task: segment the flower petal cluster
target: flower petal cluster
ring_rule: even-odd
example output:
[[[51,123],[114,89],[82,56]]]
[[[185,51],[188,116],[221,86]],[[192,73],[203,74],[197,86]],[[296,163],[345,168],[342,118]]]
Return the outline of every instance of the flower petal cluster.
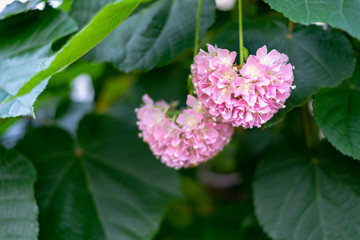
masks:
[[[168,166],[176,169],[196,166],[200,163],[208,160],[216,155],[230,140],[233,133],[233,127],[227,123],[220,123],[214,118],[206,112],[204,108],[198,100],[193,96],[189,95],[187,99],[187,105],[191,108],[183,109],[179,115],[169,110],[173,107],[164,101],[154,102],[148,95],[144,95],[143,98],[144,105],[137,110],[138,126],[141,132],[140,137],[149,144],[150,148],[154,155],[161,158],[161,161]]]
[[[191,65],[192,80],[199,100],[210,114],[224,122],[228,122],[235,126],[241,126],[245,128],[259,127],[270,119],[280,108],[284,108],[285,100],[290,96],[293,80],[293,66],[288,61],[287,55],[282,54],[275,50],[268,52],[265,45],[257,51],[256,55],[250,55],[242,68],[235,65],[236,52],[231,52],[225,49],[218,48],[208,45],[208,52],[201,50],[194,60],[194,64]]]

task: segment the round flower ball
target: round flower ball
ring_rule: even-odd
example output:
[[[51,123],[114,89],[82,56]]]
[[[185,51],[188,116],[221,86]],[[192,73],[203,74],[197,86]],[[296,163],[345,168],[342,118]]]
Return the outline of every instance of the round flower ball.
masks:
[[[268,52],[266,46],[264,46],[257,50],[256,55],[250,55],[243,67],[235,65],[236,52],[218,48],[208,45],[208,52],[201,50],[198,55],[194,57],[194,62],[191,66],[192,80],[195,90],[199,100],[210,114],[224,122],[229,122],[235,127],[240,126],[247,128],[259,127],[270,119],[281,108],[285,107],[285,100],[290,96],[290,92],[296,86],[292,86],[293,80],[293,67],[288,61],[287,55],[282,54],[275,50]]]
[[[218,154],[230,140],[233,133],[233,128],[231,124],[218,122],[212,116],[207,113],[202,105],[194,96],[188,95],[187,100],[188,108],[181,111],[176,111],[173,104],[169,104],[163,101],[154,102],[148,95],[144,95],[143,98],[144,105],[136,109],[138,121],[137,124],[141,132],[139,135],[149,146],[154,155],[161,159],[161,161],[169,167],[177,169],[197,166],[199,164],[208,160]]]

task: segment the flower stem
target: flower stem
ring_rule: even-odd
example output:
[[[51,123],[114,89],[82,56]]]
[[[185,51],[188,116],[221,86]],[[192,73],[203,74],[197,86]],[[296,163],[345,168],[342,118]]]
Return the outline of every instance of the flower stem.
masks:
[[[306,142],[307,145],[310,150],[313,145],[313,143],[311,135],[310,123],[309,122],[308,109],[306,104],[304,104],[304,106],[302,108],[302,117],[303,129]]]
[[[194,52],[194,58],[197,54],[199,49],[199,38],[200,26],[201,10],[202,4],[202,0],[198,0],[197,18],[196,25],[195,37]]]
[[[306,144],[307,145],[309,149],[313,149],[317,146],[320,139],[318,133],[319,133],[319,129],[317,127],[313,117],[312,116],[309,111],[309,103],[302,105],[302,120],[303,128]]]
[[[238,0],[238,7],[239,25],[239,43],[240,61],[240,66],[243,66],[244,64],[244,58],[243,47],[244,49],[243,42],[243,37],[242,20],[242,0]]]
[[[288,28],[288,32],[286,36],[289,40],[290,39],[292,38],[292,35],[294,27],[294,21],[293,23],[290,19],[289,21]]]
[[[201,14],[202,0],[198,0],[197,18],[196,23],[195,37],[194,48],[194,54],[193,52],[194,58],[198,54],[199,48],[199,42],[200,24]],[[192,82],[191,74],[188,78],[187,85],[190,96],[194,94],[194,88]]]
[[[289,21],[288,26],[288,34],[292,34],[294,27],[294,21],[293,23],[290,19]]]

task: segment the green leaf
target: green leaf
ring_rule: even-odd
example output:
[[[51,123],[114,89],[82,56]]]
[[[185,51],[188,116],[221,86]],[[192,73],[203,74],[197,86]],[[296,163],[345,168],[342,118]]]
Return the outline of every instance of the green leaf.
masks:
[[[0,136],[2,136],[7,130],[9,128],[18,120],[15,118],[10,118],[8,119],[0,119]]]
[[[292,90],[291,95],[286,102],[286,108],[279,111],[265,126],[271,126],[279,120],[288,112],[295,107],[300,106],[305,103],[312,94],[316,93],[319,89],[327,87],[333,87],[339,85],[341,81],[351,76],[354,69],[355,60],[353,51],[350,44],[343,34],[334,30],[324,30],[318,27],[313,26],[309,27],[297,26],[291,35],[288,34],[287,26],[281,22],[276,21],[264,23],[259,22],[246,25],[244,36],[245,46],[248,48],[250,53],[255,54],[257,49],[265,45],[270,49],[276,49],[280,52],[285,53],[289,56],[289,62],[295,67],[294,74],[294,85],[296,85],[296,89]]]
[[[94,0],[72,0],[71,8],[69,12],[69,15],[73,17],[78,24],[78,25],[82,27],[86,25],[93,17],[99,10],[108,4],[114,2],[114,0],[104,0],[100,1]]]
[[[58,0],[61,1],[61,5],[57,8],[59,8],[65,11],[65,12],[69,12],[71,8],[73,0]]]
[[[360,101],[360,66],[358,65],[353,77],[350,81],[346,81],[338,87],[331,89],[324,89],[314,96],[314,100],[313,105],[315,118],[320,128],[329,141],[340,151],[344,154],[360,160],[360,109],[359,105]]]
[[[36,240],[38,235],[38,221],[37,223],[38,209],[35,201],[34,192],[34,183],[36,179],[36,171],[28,160],[13,150],[6,150],[0,146],[0,216],[0,240]]]
[[[19,90],[18,96],[26,94],[30,91],[45,79],[69,65],[81,57],[101,41],[121,23],[137,6],[142,0],[117,0],[107,5],[98,12],[90,22],[67,42],[62,49],[59,50],[53,57],[47,68],[37,74]]]
[[[8,4],[2,12],[0,12],[0,20],[17,14],[31,10],[35,8],[36,6],[41,0],[30,0],[25,2],[21,2],[16,0],[17,1],[11,2],[13,3]]]
[[[38,96],[46,86],[46,80],[38,85],[26,95],[14,98],[21,86],[28,82],[31,77],[35,75],[43,69],[47,67],[51,54],[51,46],[52,42],[75,31],[76,27],[75,22],[64,13],[51,8],[47,8],[42,11],[34,11],[16,16],[0,21],[0,116],[1,118],[25,115],[34,115],[33,104]],[[3,101],[12,97],[13,99],[5,103]]]
[[[196,21],[197,1],[189,0],[159,0],[143,8],[139,11],[131,16],[102,42],[89,53],[86,57],[87,60],[98,62],[111,62],[120,70],[127,72],[135,70],[149,70],[157,66],[165,65],[177,57],[187,49],[194,46],[194,41]],[[200,35],[204,34],[206,30],[214,21],[215,4],[213,0],[203,0]],[[88,5],[88,1],[83,0],[83,5]]]
[[[32,67],[34,73],[23,76],[22,85],[12,86],[12,92],[1,92],[2,83],[0,81],[0,101],[4,101],[5,107],[3,105],[0,109],[0,117],[15,116],[30,114],[33,115],[32,105],[39,93],[45,88],[46,82],[45,80],[57,72],[69,65],[82,56],[97,44],[119,25],[136,7],[142,0],[118,0],[107,5],[99,11],[93,19],[80,31],[75,35],[54,55],[47,59],[43,59],[36,65]],[[38,52],[34,52],[28,55],[25,61],[29,64],[35,64],[33,59],[28,60],[30,57],[37,56]],[[28,112],[24,111],[28,109],[26,109],[19,107],[26,104],[26,108],[30,108]],[[8,74],[9,79],[14,76]],[[13,92],[17,93],[15,97]],[[18,103],[22,101],[22,105]],[[16,104],[15,107],[11,105]],[[12,95],[10,99],[8,97]]]
[[[266,232],[275,240],[307,239],[312,240],[360,239],[360,207],[359,203],[360,199],[360,163],[346,157],[335,150],[327,143],[322,143],[314,156],[306,149],[298,145],[295,149],[283,147],[271,152],[263,160],[259,165],[254,180],[254,193],[256,213]]]
[[[287,17],[293,21],[305,24],[309,24],[317,22],[323,22],[329,24],[330,26],[344,30],[354,37],[360,39],[360,0],[340,0],[336,1],[332,0],[289,0],[285,1],[275,0],[263,0],[266,2],[274,9],[283,13]]]
[[[76,236],[76,240],[87,239],[100,240],[109,239],[114,240],[141,239],[148,240],[157,230],[165,207],[170,200],[179,195],[179,184],[176,172],[171,169],[167,168],[154,158],[147,146],[137,136],[137,129],[124,122],[105,117],[90,115],[81,121],[77,134],[78,145],[65,130],[53,127],[34,129],[29,132],[18,146],[33,162],[38,172],[39,178],[35,187],[40,210],[40,239],[67,240]]]

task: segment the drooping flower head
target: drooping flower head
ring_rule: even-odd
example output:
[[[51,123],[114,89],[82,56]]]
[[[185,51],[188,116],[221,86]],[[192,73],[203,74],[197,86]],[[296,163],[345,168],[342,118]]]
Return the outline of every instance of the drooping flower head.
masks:
[[[235,126],[241,126],[245,128],[259,127],[266,122],[281,108],[285,107],[284,102],[290,95],[293,79],[293,68],[291,64],[287,62],[289,58],[285,55],[273,50],[268,53],[265,45],[257,51],[256,55],[250,55],[242,68],[235,65],[236,52],[231,52],[225,49],[218,48],[208,45],[208,52],[201,50],[195,58],[191,67],[192,79],[199,100],[210,114],[224,122],[228,122]]]
[[[199,163],[204,162],[215,156],[230,140],[233,133],[233,128],[230,124],[217,122],[216,119],[207,113],[202,105],[194,96],[188,95],[187,102],[188,108],[181,111],[174,111],[174,106],[170,105],[163,101],[155,102],[147,95],[143,95],[143,99],[144,105],[137,109],[138,127],[141,132],[140,137],[149,144],[150,148],[154,155],[161,158],[161,161],[168,166],[176,169],[197,166]]]

